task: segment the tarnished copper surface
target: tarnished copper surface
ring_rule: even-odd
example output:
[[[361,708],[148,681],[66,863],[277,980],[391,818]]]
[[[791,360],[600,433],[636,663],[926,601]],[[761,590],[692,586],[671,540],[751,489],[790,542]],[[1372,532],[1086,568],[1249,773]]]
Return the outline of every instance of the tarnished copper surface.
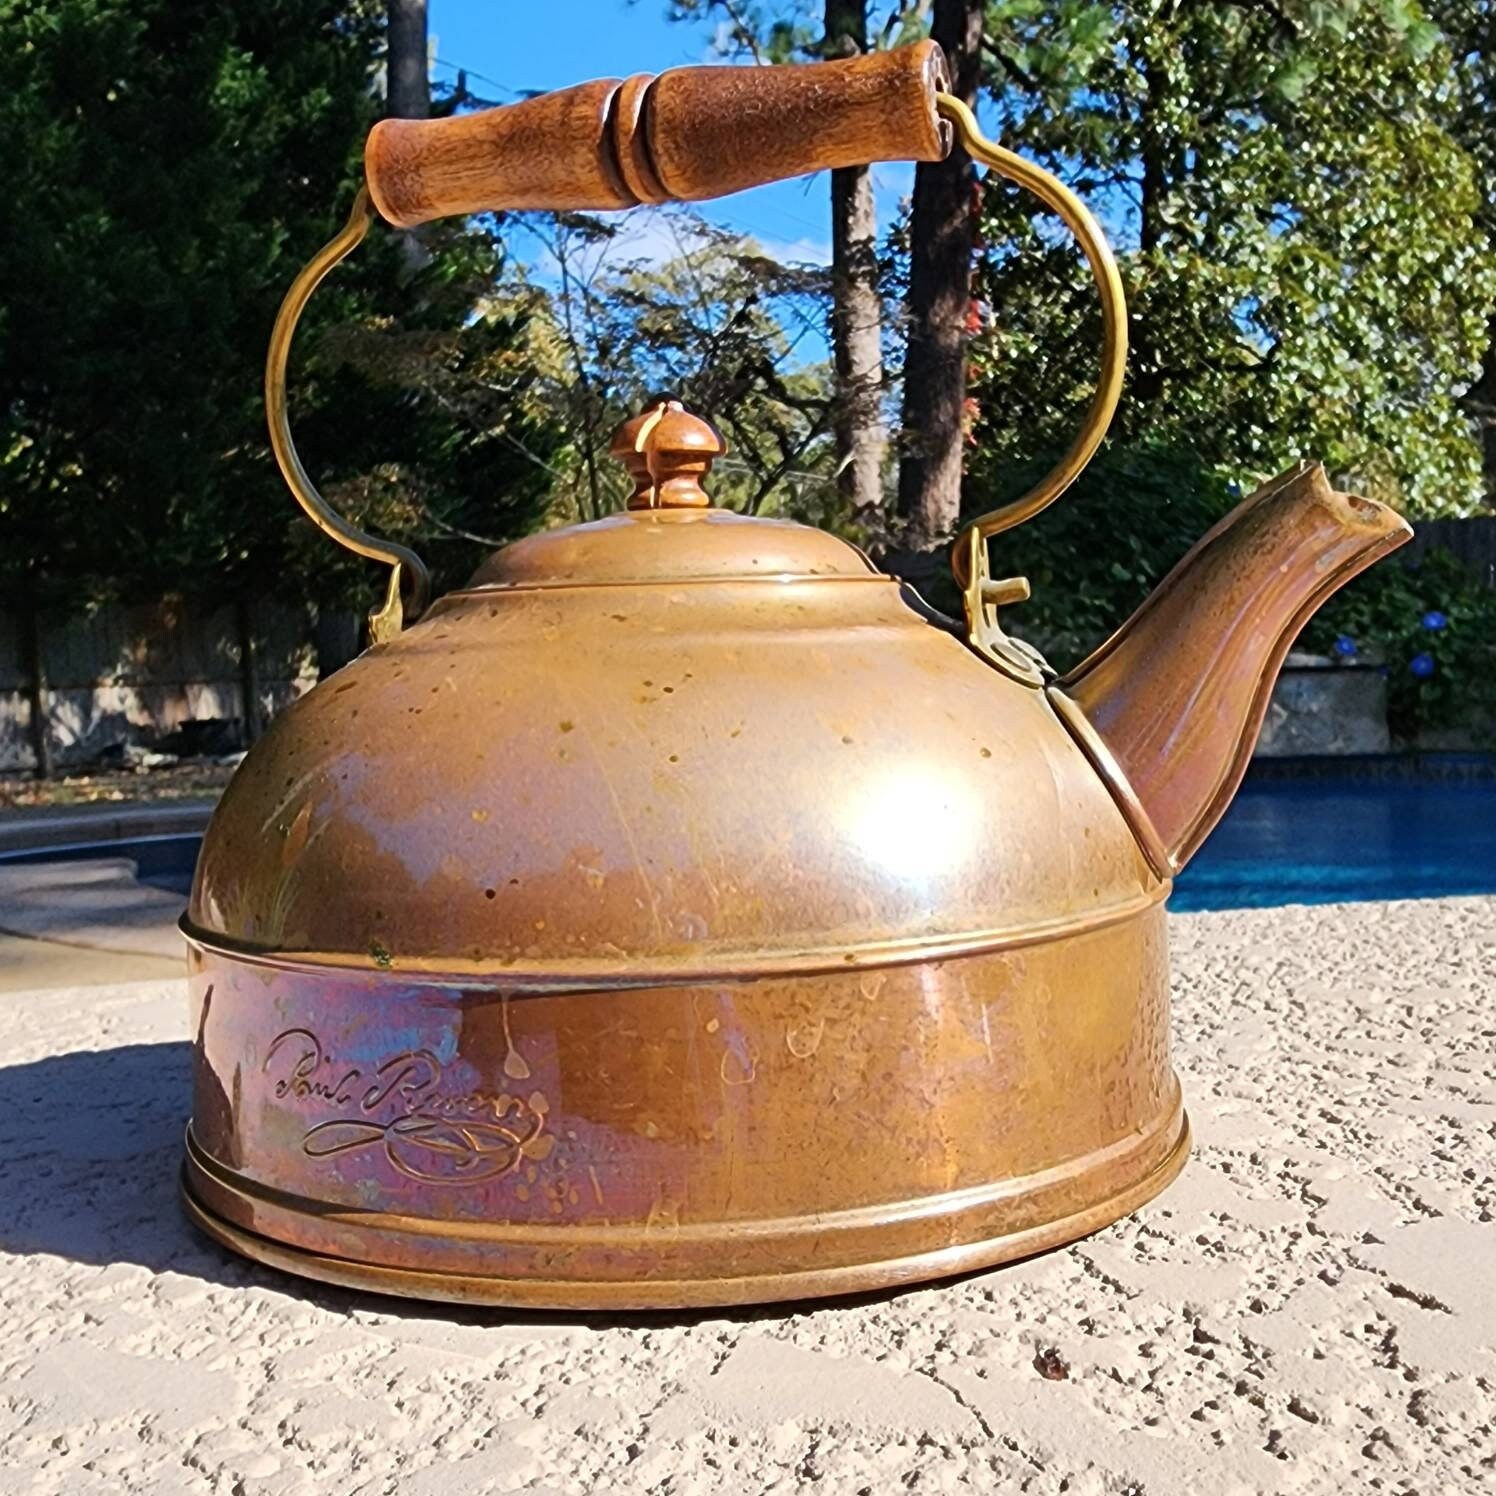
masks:
[[[1008,951],[872,971],[519,996],[488,988],[441,986],[376,971],[309,978],[197,950],[192,959],[197,1097],[185,1183],[193,1200],[242,1235],[232,1243],[276,1262],[272,1242],[295,1248],[304,1272],[398,1291],[574,1307],[728,1303],[875,1287],[1001,1260],[1101,1225],[1165,1183],[1184,1156],[1184,1124],[1168,1054],[1162,907],[1087,934]]]
[[[1306,463],[1262,487],[1204,535],[1119,631],[1067,677],[1062,688],[1108,745],[1118,769],[1148,812],[1176,870],[1193,856],[1230,803],[1244,775],[1281,663],[1306,621],[1334,592],[1412,537],[1407,521],[1383,504],[1333,490],[1321,465]]]
[[[829,535],[700,509],[648,508],[516,544],[397,639],[378,645],[282,714],[235,775],[205,839],[188,917],[197,1018],[196,1102],[183,1183],[191,1215],[235,1249],[312,1276],[394,1292],[531,1305],[626,1307],[745,1302],[891,1285],[1009,1259],[1096,1228],[1160,1190],[1184,1160],[1188,1135],[1168,1057],[1163,903],[1185,823],[1198,837],[1201,785],[1224,782],[1258,725],[1250,708],[1304,610],[1399,535],[1401,524],[1306,479],[1246,502],[1143,616],[1149,689],[1126,672],[1101,696],[1102,664],[1130,649],[1125,635],[1063,687],[997,670],[906,589]],[[1274,614],[1245,622],[1251,571],[1265,567]],[[1195,689],[1169,672],[1199,658]],[[1187,634],[1175,597],[1196,599]]]
[[[235,1249],[312,1276],[396,1292],[527,1305],[630,1307],[744,1302],[886,1286],[1009,1259],[1096,1228],[1164,1187],[1188,1149],[1169,1053],[1162,905],[1170,871],[1197,841],[1257,728],[1256,701],[1305,611],[1402,534],[1401,521],[1300,474],[1224,521],[1134,626],[1062,686],[997,668],[906,589],[829,535],[704,509],[647,508],[518,543],[396,639],[377,646],[283,713],[243,764],[214,815],[187,916],[197,1008],[196,1103],[183,1182],[190,1215]],[[1250,578],[1267,569],[1258,612]]]

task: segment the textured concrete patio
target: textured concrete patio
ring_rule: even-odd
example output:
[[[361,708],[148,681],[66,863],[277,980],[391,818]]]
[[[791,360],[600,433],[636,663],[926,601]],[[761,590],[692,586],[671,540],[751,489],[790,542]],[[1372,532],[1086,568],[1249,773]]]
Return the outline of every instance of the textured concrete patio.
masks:
[[[755,1314],[605,1322],[452,1311],[308,1287],[232,1259],[194,1236],[177,1215],[173,1179],[188,1096],[183,987],[169,979],[0,994],[0,1492],[353,1493],[895,1491],[1211,1493],[1476,1491],[1496,1475],[1496,899],[1186,915],[1175,919],[1177,1055],[1199,1141],[1183,1179],[1144,1212],[1082,1243],[1014,1267],[892,1297]]]

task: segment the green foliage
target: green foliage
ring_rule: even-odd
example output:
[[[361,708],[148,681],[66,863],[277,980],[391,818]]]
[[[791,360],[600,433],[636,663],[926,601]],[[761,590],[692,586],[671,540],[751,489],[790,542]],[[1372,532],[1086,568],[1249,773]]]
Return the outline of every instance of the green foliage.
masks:
[[[717,20],[714,49],[723,56],[746,56],[766,65],[841,55],[835,29],[849,7],[834,0],[720,0],[671,0],[668,11],[671,20],[697,22],[708,18]],[[877,50],[919,39],[924,33],[929,0],[865,0],[864,9],[868,39]]]
[[[1033,586],[1032,599],[1005,612],[1004,627],[1041,648],[1055,668],[1067,671],[1121,625],[1188,548],[1240,500],[1241,486],[1191,452],[1145,443],[1132,448],[1108,446],[1064,499],[1027,524],[993,541],[993,567],[1003,575],[1026,575]],[[1395,739],[1411,745],[1424,732],[1459,727],[1496,740],[1496,594],[1446,550],[1435,547],[1411,559],[1390,558],[1351,583],[1313,617],[1298,646],[1340,660],[1384,665],[1388,681],[1389,722]],[[982,508],[1016,498],[1046,471],[1056,451],[1008,469],[984,495]],[[955,614],[961,605],[953,587],[934,601]]]
[[[0,211],[0,302],[5,308],[0,383],[4,428],[3,515],[9,565],[34,564],[52,583],[75,582],[78,572],[143,582],[221,560],[210,540],[226,517],[201,499],[212,488],[237,488],[242,499],[254,463],[244,443],[254,403],[257,334],[268,327],[270,278],[289,278],[294,259],[328,226],[329,201],[367,107],[358,96],[367,73],[367,17],[308,0],[259,7],[237,19],[230,4],[173,4],[136,0],[8,0],[0,6],[0,125],[7,190]],[[287,249],[287,222],[308,223],[301,243]]]
[[[1496,277],[1473,218],[1481,202],[1470,159],[1450,135],[1458,106],[1447,49],[1415,0],[1286,0],[1282,6],[1247,4],[1000,0],[989,11],[994,88],[1003,142],[1048,164],[1096,207],[1117,243],[1133,316],[1130,382],[1116,430],[1128,444],[1153,438],[1256,480],[1311,455],[1356,487],[1419,513],[1460,512],[1481,496],[1479,453],[1458,398],[1476,374]],[[984,445],[1001,457],[1021,459],[1072,431],[1092,382],[1099,335],[1093,288],[1074,248],[1013,189],[993,185],[986,195],[987,264],[980,285],[994,324],[975,349]]]
[[[1110,631],[1226,504],[1225,473],[1251,486],[1302,456],[1321,457],[1343,483],[1417,513],[1461,512],[1481,497],[1480,451],[1460,399],[1477,372],[1496,286],[1482,215],[1488,213],[1491,152],[1465,150],[1491,122],[1471,101],[1490,97],[1475,11],[1489,32],[1491,6],[1474,0],[1453,61],[1438,29],[1414,1],[1257,4],[1013,3],[990,8],[994,86],[1004,143],[1042,159],[1094,205],[1117,245],[1132,315],[1130,376],[1109,454],[1049,514],[995,543],[1001,569],[1033,573],[1037,592],[1010,625],[1049,647],[1062,666]],[[1090,276],[1068,240],[1008,186],[986,191],[984,295],[994,324],[972,350],[981,411],[965,506],[976,512],[1017,493],[1072,432],[1092,388],[1100,325]],[[1328,648],[1343,635],[1386,655],[1394,732],[1409,741],[1421,730],[1490,718],[1496,599],[1437,554],[1413,570],[1386,562],[1334,600],[1305,636],[1309,647]],[[1062,584],[1056,614],[1041,581],[1071,568],[1077,599]],[[1414,675],[1409,662],[1426,654],[1433,673]],[[1443,614],[1444,629],[1424,629],[1427,614]]]
[[[1496,592],[1484,586],[1448,551],[1434,547],[1409,564],[1395,559],[1370,570],[1340,593],[1314,618],[1304,636],[1304,646],[1334,657],[1382,661],[1387,674],[1389,723],[1395,739],[1412,744],[1422,732],[1454,727],[1472,728],[1487,740],[1496,735]]]
[[[1454,63],[1454,81],[1458,106],[1453,131],[1475,163],[1481,200],[1476,223],[1484,236],[1487,261],[1496,260],[1496,0],[1427,0],[1429,12],[1445,30]],[[1480,376],[1465,393],[1462,403],[1477,425],[1482,443],[1487,506],[1496,507],[1496,313],[1492,310]]]
[[[1496,0],[1424,0],[1429,19],[1442,28],[1453,65],[1454,133],[1476,164],[1482,200],[1478,218],[1489,242],[1496,242]]]
[[[258,371],[278,289],[331,226],[335,190],[369,114],[367,71],[375,44],[374,7],[295,0],[246,7],[219,0],[7,0],[0,7],[0,165],[7,187],[0,213],[0,301],[7,309],[0,347],[0,420],[5,424],[0,492],[7,537],[24,536],[8,561],[35,564],[44,584],[144,590],[186,586],[266,545],[264,442],[256,437]]]
[[[364,529],[409,540],[432,568],[436,592],[464,583],[485,554],[538,526],[553,505],[554,465],[566,439],[565,429],[539,397],[540,375],[530,356],[530,313],[511,299],[494,299],[493,288],[506,274],[503,252],[489,225],[440,222],[422,230],[419,268],[410,269],[408,247],[379,230],[338,273],[348,281],[327,314],[337,320],[313,337],[292,370],[293,389],[307,408],[296,424],[297,440],[328,501]],[[336,586],[348,599],[370,596],[371,568],[302,525],[296,551],[324,594]]]
[[[78,604],[92,597],[170,592],[333,594],[356,582],[366,598],[375,580],[368,565],[347,565],[324,539],[313,545],[270,461],[259,392],[265,347],[277,304],[297,269],[337,226],[353,193],[361,141],[379,106],[371,85],[382,47],[383,3],[364,0],[0,0],[0,168],[7,186],[0,212],[0,429],[0,587],[27,570],[43,592]],[[390,533],[416,538],[462,524],[493,480],[482,461],[499,416],[473,399],[510,329],[495,321],[466,328],[476,287],[495,267],[490,237],[459,228],[431,236],[431,264],[408,285],[409,262],[380,230],[316,300],[298,340],[292,407],[314,473],[380,492]],[[333,325],[381,332],[402,349],[399,360],[369,361],[342,385],[353,356],[345,341],[319,361],[323,333]],[[527,524],[534,494],[519,496]]]

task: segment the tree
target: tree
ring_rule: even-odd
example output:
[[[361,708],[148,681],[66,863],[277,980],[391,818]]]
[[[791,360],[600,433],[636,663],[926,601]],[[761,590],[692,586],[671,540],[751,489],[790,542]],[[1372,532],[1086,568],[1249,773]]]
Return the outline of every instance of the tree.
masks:
[[[387,31],[387,103],[389,116],[397,118],[426,118],[431,113],[431,92],[428,61],[428,25],[426,0],[388,0]]]
[[[907,539],[915,549],[927,549],[950,535],[959,510],[966,392],[965,384],[972,253],[975,242],[975,176],[969,157],[956,145],[944,161],[918,165],[911,221],[907,343],[904,368],[898,512],[908,525]],[[953,95],[973,104],[980,79],[980,50],[984,7],[980,0],[934,0],[931,36],[942,46],[951,69]]]
[[[337,508],[378,533],[418,539],[438,590],[464,581],[482,555],[536,526],[550,509],[553,462],[565,433],[532,394],[538,375],[527,359],[529,317],[521,304],[493,293],[506,278],[507,262],[498,223],[483,219],[425,224],[368,245],[374,263],[349,268],[355,293],[342,322],[329,328],[304,361],[304,380],[320,381],[320,398],[303,430],[304,443],[328,476],[324,493]],[[468,95],[463,77],[454,92],[432,102],[426,0],[387,0],[385,113],[392,118],[424,118],[484,104]],[[365,568],[339,555],[337,569],[351,587],[367,581]],[[356,305],[361,277],[366,283],[371,316]],[[399,252],[392,277],[390,238]]]
[[[1095,6],[1064,0],[1037,8],[1016,0],[997,9],[987,43],[1000,135],[1063,176],[1104,215],[1119,249],[1132,310],[1130,382],[1115,430],[1123,443],[1161,442],[1248,480],[1280,469],[1299,454],[1320,456],[1347,481],[1420,513],[1461,509],[1479,493],[1479,457],[1457,397],[1471,380],[1485,336],[1493,289],[1491,266],[1473,219],[1480,203],[1469,159],[1449,133],[1455,111],[1448,52],[1413,1],[1157,4],[1150,0]],[[993,246],[979,284],[992,316],[976,369],[985,462],[1015,460],[1062,445],[1078,420],[1099,338],[1094,293],[1075,249],[1049,232],[1034,207],[1004,185],[987,190],[984,235]]]
[[[369,85],[384,48],[384,5],[369,0],[0,0],[0,165],[8,185],[0,215],[0,526],[0,586],[26,578],[42,603],[189,592],[230,599],[277,591],[294,598],[373,590],[369,567],[344,559],[300,521],[269,460],[259,375],[276,306],[296,271],[342,220],[357,180],[360,146],[379,104]],[[523,329],[471,320],[477,288],[499,263],[491,233],[448,224],[428,242],[433,259],[414,288],[392,237],[379,231],[314,301],[293,360],[293,415],[312,473],[367,492],[368,503],[352,516],[408,539],[464,528],[492,482],[482,465],[513,413],[488,374]],[[524,463],[524,484],[485,510],[501,532],[530,524],[545,490]],[[388,357],[352,371],[349,339],[322,339],[333,327],[387,335]]]
[[[831,340],[834,372],[834,420],[838,489],[847,508],[863,526],[877,526],[884,503],[883,472],[887,441],[884,419],[883,316],[877,225],[871,173],[865,165],[831,172],[832,271]],[[925,6],[896,3],[877,6],[876,24],[871,25],[868,0],[818,0],[800,0],[769,7],[732,0],[674,0],[673,13],[678,19],[698,19],[713,12],[723,18],[715,44],[723,54],[748,56],[759,64],[855,56],[910,39]]]
[[[883,422],[882,307],[879,289],[878,234],[871,173],[867,166],[839,168],[831,172],[832,266],[832,343],[835,374],[835,424],[839,490],[850,511],[864,521],[877,516],[883,504],[883,463],[886,440]],[[824,56],[859,56],[868,50],[867,8],[864,0],[825,0]]]
[[[323,0],[287,0],[255,7],[156,0],[12,0],[0,5],[0,145],[7,190],[0,212],[0,296],[6,308],[0,369],[0,419],[5,422],[0,498],[7,538],[0,569],[27,562],[43,600],[82,590],[151,590],[194,585],[231,557],[274,548],[275,532],[264,520],[265,447],[256,430],[258,372],[278,290],[331,227],[335,193],[367,117],[367,75],[378,38],[369,12]]]
[[[1496,4],[1491,0],[1428,0],[1430,17],[1442,28],[1452,55],[1459,102],[1451,130],[1475,162],[1480,202],[1475,217],[1484,242],[1487,262],[1496,262]],[[1475,421],[1480,435],[1485,503],[1496,509],[1496,311],[1494,307],[1487,323],[1479,375],[1466,393],[1463,405]]]
[[[530,358],[530,307],[494,291],[511,277],[502,243],[493,224],[441,221],[421,227],[418,256],[410,254],[408,236],[377,232],[318,295],[329,297],[324,328],[310,338],[292,369],[293,386],[303,407],[295,430],[305,460],[330,504],[363,528],[411,543],[431,567],[436,592],[463,583],[487,553],[538,526],[553,506],[553,473],[568,434],[537,393],[542,378]],[[296,525],[292,553],[297,576],[313,578],[321,597],[368,600],[376,582],[367,563],[334,546],[308,525]]]
[[[569,518],[595,518],[620,506],[629,491],[624,471],[605,455],[617,425],[663,397],[676,397],[723,429],[731,452],[713,466],[713,501],[749,512],[788,512],[821,524],[839,522],[831,431],[835,404],[823,366],[804,365],[796,351],[825,324],[829,279],[817,266],[784,266],[750,240],[713,226],[688,209],[678,207],[607,218],[574,213],[528,220],[528,229],[540,238],[548,285],[533,280],[508,294],[531,318],[527,357],[540,373],[534,396],[565,425],[570,437],[552,469],[554,507]],[[628,245],[643,221],[669,246],[663,253],[630,255]]]

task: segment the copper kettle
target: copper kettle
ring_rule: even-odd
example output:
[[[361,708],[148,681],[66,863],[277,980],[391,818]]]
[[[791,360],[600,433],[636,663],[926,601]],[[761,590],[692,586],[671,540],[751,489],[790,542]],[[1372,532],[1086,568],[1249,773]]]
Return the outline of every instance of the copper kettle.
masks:
[[[695,69],[591,84],[467,118],[376,126],[366,153],[368,195],[391,224],[492,207],[602,207],[714,195],[762,180],[871,159],[938,159],[955,131],[972,155],[1036,189],[1078,233],[1100,283],[1108,327],[1101,390],[1072,453],[1033,495],[970,527],[955,551],[966,621],[946,621],[845,542],[810,528],[711,508],[701,484],[722,444],[710,426],[672,403],[641,414],[615,444],[636,480],[628,511],[511,544],[429,609],[417,558],[351,528],[326,507],[297,460],[285,419],[285,350],[305,297],[368,224],[366,205],[291,290],[272,345],[267,388],[276,453],[307,512],[347,545],[393,564],[373,648],[281,714],[235,775],[206,834],[187,915],[196,1089],[183,1186],[188,1213],[216,1238],[253,1257],[309,1276],[397,1293],[522,1305],[607,1308],[739,1303],[881,1288],[996,1263],[1091,1232],[1159,1192],[1184,1163],[1189,1134],[1169,1053],[1164,905],[1174,876],[1212,828],[1240,781],[1286,648],[1315,606],[1410,532],[1387,507],[1332,491],[1320,468],[1304,466],[1255,494],[1205,536],[1111,641],[1062,679],[998,620],[1027,584],[989,576],[986,539],[1054,499],[1095,449],[1115,404],[1126,338],[1119,281],[1096,223],[1059,183],[981,138],[928,44],[865,59],[790,69]]]

